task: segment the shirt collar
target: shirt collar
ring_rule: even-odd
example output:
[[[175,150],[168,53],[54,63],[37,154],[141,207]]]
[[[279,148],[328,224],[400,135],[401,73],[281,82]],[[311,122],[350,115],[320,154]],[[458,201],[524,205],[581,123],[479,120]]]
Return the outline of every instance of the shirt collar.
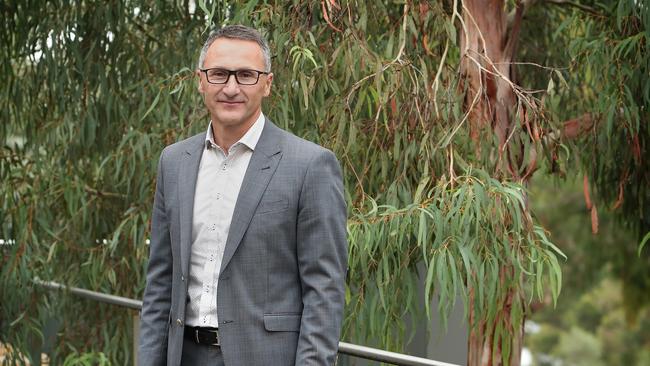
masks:
[[[246,146],[250,149],[254,151],[257,144],[261,135],[265,122],[265,118],[264,114],[260,112],[259,117],[243,136],[236,142],[232,145],[233,147],[242,144]],[[207,149],[218,146],[214,140],[213,132],[212,127],[212,121],[210,121],[206,134],[205,145]]]

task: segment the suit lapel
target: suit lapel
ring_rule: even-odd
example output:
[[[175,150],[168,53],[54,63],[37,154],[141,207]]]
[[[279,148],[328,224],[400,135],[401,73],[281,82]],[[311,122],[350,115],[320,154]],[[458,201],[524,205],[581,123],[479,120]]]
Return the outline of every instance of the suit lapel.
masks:
[[[184,154],[180,162],[179,173],[179,183],[178,187],[179,191],[180,219],[180,237],[181,267],[182,273],[186,278],[189,273],[189,263],[191,248],[191,235],[192,231],[194,198],[198,172],[204,145],[205,134],[201,134],[194,138],[188,141],[188,145]]]
[[[272,124],[270,120],[266,119],[263,131],[253,153],[244,177],[234,210],[222,261],[220,273],[226,268],[240,243],[250,223],[265,190],[271,178],[275,172],[282,155],[280,146],[282,136],[278,127]]]

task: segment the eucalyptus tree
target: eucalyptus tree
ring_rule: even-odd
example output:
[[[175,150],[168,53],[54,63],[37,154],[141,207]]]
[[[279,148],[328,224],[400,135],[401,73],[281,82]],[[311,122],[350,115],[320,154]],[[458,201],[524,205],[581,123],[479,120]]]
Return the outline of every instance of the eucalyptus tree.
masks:
[[[208,117],[201,106],[193,69],[202,40],[212,27],[241,22],[264,30],[273,48],[274,92],[264,109],[279,126],[333,149],[342,163],[347,194],[350,255],[344,340],[401,350],[407,333],[403,315],[418,313],[418,266],[423,267],[425,299],[438,298],[438,310],[444,320],[458,297],[462,301],[470,328],[470,364],[518,364],[529,301],[548,292],[557,300],[562,281],[558,259],[563,256],[531,213],[526,191],[527,180],[541,167],[555,174],[572,168],[565,147],[574,143],[603,203],[612,201],[611,186],[622,187],[624,215],[630,223],[647,199],[648,175],[635,169],[646,166],[648,97],[635,94],[648,88],[647,62],[648,10],[632,0],[610,5],[556,1],[301,1],[201,1],[98,3],[85,1],[17,2],[2,5],[2,41],[1,156],[2,235],[17,242],[2,248],[2,293],[11,301],[0,310],[1,339],[24,351],[43,342],[40,331],[53,313],[62,312],[52,357],[57,362],[76,352],[102,352],[115,364],[129,363],[130,327],[124,311],[39,292],[31,281],[36,277],[129,297],[141,297],[156,158],[164,145],[205,129]],[[538,28],[528,20],[545,10],[557,16],[544,21],[557,32],[539,35],[534,45],[518,41]],[[534,55],[536,45],[549,50],[526,75],[517,75],[519,55]],[[607,177],[620,176],[620,154],[627,157],[628,175],[614,183]],[[571,58],[552,49],[554,43],[571,41]],[[603,79],[588,64],[615,65]],[[625,44],[625,50],[613,52],[611,46]],[[631,115],[636,123],[621,124]]]

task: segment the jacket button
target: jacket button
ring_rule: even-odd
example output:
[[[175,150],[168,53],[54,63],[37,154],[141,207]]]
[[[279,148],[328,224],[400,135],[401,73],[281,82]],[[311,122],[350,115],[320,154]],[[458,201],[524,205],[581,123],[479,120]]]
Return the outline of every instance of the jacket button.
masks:
[[[183,321],[181,319],[177,319],[176,321],[178,326],[182,327],[183,325]]]
[[[185,279],[183,275],[181,275],[181,281],[185,281],[183,280]]]

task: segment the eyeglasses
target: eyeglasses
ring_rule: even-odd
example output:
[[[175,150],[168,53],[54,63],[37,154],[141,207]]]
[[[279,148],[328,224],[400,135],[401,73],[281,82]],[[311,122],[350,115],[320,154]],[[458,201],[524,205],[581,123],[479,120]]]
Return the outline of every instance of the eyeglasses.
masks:
[[[271,73],[261,71],[248,69],[234,70],[229,70],[221,68],[212,68],[208,69],[200,69],[201,72],[205,73],[207,81],[212,84],[227,84],[231,75],[234,75],[238,84],[243,85],[256,85],[261,74],[267,75]]]

